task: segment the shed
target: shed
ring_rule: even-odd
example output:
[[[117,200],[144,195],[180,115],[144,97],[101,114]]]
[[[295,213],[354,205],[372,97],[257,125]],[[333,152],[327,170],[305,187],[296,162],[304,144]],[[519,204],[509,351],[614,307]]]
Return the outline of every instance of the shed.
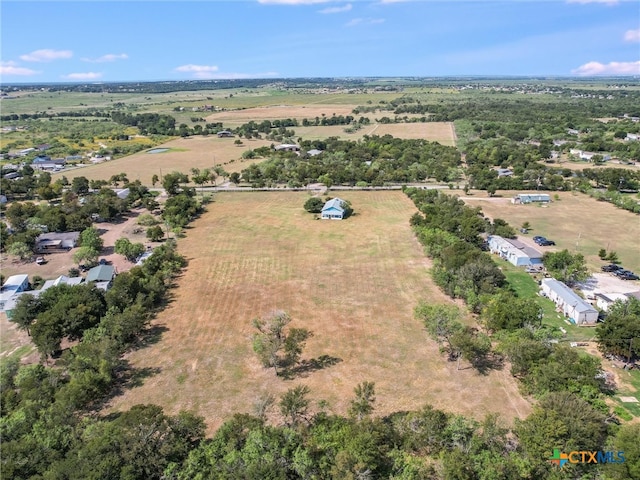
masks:
[[[559,310],[573,323],[577,325],[595,325],[598,319],[598,311],[578,295],[564,283],[554,279],[547,278],[542,280],[541,285],[542,293],[554,302]]]
[[[336,197],[326,202],[322,209],[321,216],[322,219],[327,219],[342,220],[344,217],[345,209],[342,204],[346,203],[341,199]]]
[[[496,235],[488,236],[488,243],[491,253],[497,254],[502,258],[517,266],[541,265],[543,254],[537,250],[515,239],[506,239]]]

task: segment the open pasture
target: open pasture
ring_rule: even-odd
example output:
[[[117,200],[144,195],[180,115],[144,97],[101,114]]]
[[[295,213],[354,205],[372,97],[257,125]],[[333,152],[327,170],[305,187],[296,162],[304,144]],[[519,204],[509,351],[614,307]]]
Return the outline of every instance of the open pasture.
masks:
[[[222,122],[226,125],[237,126],[252,120],[258,122],[265,120],[284,119],[288,118],[301,120],[305,118],[312,119],[325,117],[330,117],[334,114],[338,116],[355,115],[351,112],[356,105],[336,105],[324,104],[320,105],[316,104],[297,105],[287,104],[274,105],[236,110],[232,110],[213,113],[205,117],[208,122]],[[272,102],[277,98],[271,98]]]
[[[54,179],[62,175],[66,176],[69,180],[77,176],[84,176],[89,179],[109,179],[113,174],[127,173],[129,180],[139,180],[144,184],[150,186],[153,174],[160,176],[175,171],[186,173],[192,168],[210,168],[220,164],[229,173],[238,171],[264,159],[244,160],[240,157],[244,151],[262,146],[272,145],[272,141],[254,139],[250,140],[242,139],[243,145],[234,145],[234,138],[219,138],[214,135],[209,136],[197,136],[172,140],[154,148],[169,148],[166,152],[150,154],[144,151],[128,156],[93,165],[89,165],[71,170],[53,174]]]
[[[416,208],[402,192],[340,192],[344,199],[352,201],[356,214],[345,221],[318,221],[301,207],[309,195],[302,192],[219,193],[204,215],[193,223],[184,239],[179,240],[179,250],[190,262],[177,284],[171,303],[153,323],[165,330],[159,342],[130,354],[127,359],[138,369],[159,369],[140,385],[113,399],[108,410],[124,409],[138,403],[156,403],[170,413],[189,408],[204,416],[211,431],[236,412],[251,412],[255,400],[267,394],[279,395],[298,384],[309,385],[314,400],[327,400],[329,410],[345,414],[355,386],[362,381],[376,382],[376,414],[421,407],[425,402],[450,411],[481,417],[488,412],[499,412],[508,420],[529,414],[530,404],[521,397],[507,368],[482,376],[470,368],[457,371],[455,363],[446,361],[413,315],[413,308],[421,298],[433,302],[450,302],[430,280],[428,262],[407,221]],[[286,311],[293,317],[292,327],[308,327],[313,333],[302,355],[303,360],[326,359],[326,365],[316,365],[289,381],[275,376],[272,369],[264,369],[251,349],[252,319],[278,308]]]
[[[599,259],[598,252],[601,248],[611,251],[616,251],[623,266],[636,272],[640,272],[640,216],[618,208],[608,202],[600,202],[586,195],[575,192],[559,192],[557,201],[553,201],[547,205],[534,204],[524,205],[513,205],[510,198],[521,191],[499,191],[503,198],[488,198],[485,192],[475,192],[474,196],[464,198],[466,203],[473,206],[480,206],[485,214],[492,218],[502,218],[518,230],[524,221],[528,221],[533,226],[528,237],[535,235],[544,236],[555,241],[557,250],[567,249],[572,252],[578,252],[584,255],[589,268],[594,271],[599,271],[604,262]],[[542,251],[553,251],[555,247],[541,247]]]
[[[380,136],[388,134],[398,138],[409,139],[424,139],[430,141],[436,141],[443,145],[451,146],[455,146],[455,132],[453,122],[428,122],[426,123],[409,123],[387,124],[379,124],[373,133]]]

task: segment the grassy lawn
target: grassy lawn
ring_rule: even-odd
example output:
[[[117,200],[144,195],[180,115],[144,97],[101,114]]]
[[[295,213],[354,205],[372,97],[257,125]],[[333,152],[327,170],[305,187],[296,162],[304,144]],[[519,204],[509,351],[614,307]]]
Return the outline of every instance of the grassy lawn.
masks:
[[[521,298],[533,298],[542,308],[544,312],[543,324],[566,330],[564,340],[572,342],[577,341],[587,341],[592,340],[595,334],[595,329],[591,327],[580,327],[565,321],[562,315],[556,312],[555,304],[547,298],[538,296],[539,286],[533,276],[522,269],[514,266],[508,262],[493,256],[495,261],[505,275],[509,283]]]
[[[637,418],[640,418],[640,403],[630,403],[622,402],[619,397],[622,396],[634,396],[640,400],[640,370],[636,369],[631,371],[623,371],[618,373],[622,383],[614,398],[619,408],[626,410],[630,414]]]
[[[504,370],[482,376],[469,367],[457,371],[454,363],[445,360],[420,323],[413,318],[413,309],[421,298],[438,304],[451,302],[431,281],[428,262],[407,221],[416,208],[402,192],[341,192],[341,197],[352,202],[356,214],[345,221],[320,221],[301,207],[309,195],[303,192],[219,193],[204,215],[187,231],[187,237],[179,240],[179,250],[190,262],[173,293],[173,303],[156,319],[156,324],[167,329],[158,343],[127,356],[134,367],[160,369],[157,374],[113,400],[110,410],[123,409],[138,403],[156,403],[171,413],[188,408],[205,417],[211,431],[236,412],[251,412],[255,400],[266,393],[278,396],[299,383],[310,387],[313,400],[327,400],[331,412],[346,413],[355,385],[365,380],[376,382],[376,414],[418,408],[428,402],[436,407],[481,418],[488,412],[499,412],[506,421],[529,414],[531,404],[520,395],[515,380]],[[262,368],[251,348],[252,319],[276,309],[286,310],[293,318],[291,326],[308,328],[314,333],[303,353],[303,359],[317,359],[325,354],[332,359],[331,365],[310,371],[290,381],[275,377],[273,371]]]

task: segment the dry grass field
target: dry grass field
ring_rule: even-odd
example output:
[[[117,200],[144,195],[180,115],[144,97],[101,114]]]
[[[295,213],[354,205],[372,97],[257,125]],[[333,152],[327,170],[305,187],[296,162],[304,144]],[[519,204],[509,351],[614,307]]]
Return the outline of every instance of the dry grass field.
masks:
[[[112,175],[125,172],[130,180],[140,180],[143,184],[151,186],[151,179],[154,174],[159,176],[174,171],[189,173],[190,168],[210,168],[216,165],[222,165],[226,171],[230,173],[244,169],[250,165],[264,159],[248,160],[241,160],[242,152],[262,146],[271,145],[272,141],[242,139],[243,144],[239,146],[234,144],[234,138],[219,138],[215,136],[197,136],[172,140],[154,148],[169,148],[168,152],[150,154],[145,151],[132,155],[101,163],[53,174],[54,179],[62,175],[66,176],[69,180],[77,176],[84,176],[89,179],[109,179]]]
[[[398,138],[411,139],[425,139],[429,141],[436,141],[443,145],[451,146],[455,146],[455,134],[453,122],[428,122],[426,123],[409,123],[387,124],[380,124],[374,133],[381,136],[387,134],[391,135]]]
[[[301,208],[308,194],[301,192],[220,193],[205,213],[179,242],[179,251],[191,262],[173,290],[174,300],[153,323],[166,329],[159,342],[127,356],[133,367],[159,370],[140,385],[113,399],[109,410],[123,409],[138,403],[156,403],[170,413],[189,408],[206,418],[210,432],[236,412],[251,412],[254,401],[264,394],[278,395],[297,384],[308,384],[315,400],[326,400],[330,411],[345,413],[355,385],[365,380],[376,382],[376,412],[380,415],[429,403],[449,411],[482,417],[488,412],[499,412],[508,420],[529,414],[531,404],[521,397],[507,368],[482,376],[469,367],[456,372],[456,365],[445,360],[411,312],[420,299],[436,302],[451,302],[432,283],[428,274],[429,264],[407,221],[416,208],[401,192],[344,192],[344,198],[351,201],[357,214],[344,221],[319,221]],[[293,318],[292,326],[309,328],[314,334],[302,355],[307,361],[326,355],[335,363],[289,380],[275,377],[272,370],[262,368],[251,348],[252,319],[276,309],[286,310]]]
[[[573,252],[577,251],[584,255],[588,265],[593,271],[600,271],[600,266],[604,264],[597,255],[600,248],[616,251],[623,265],[627,268],[640,273],[640,216],[618,208],[608,202],[599,202],[588,196],[577,192],[559,192],[559,201],[553,201],[547,206],[533,204],[529,205],[514,205],[509,201],[516,192],[499,191],[503,198],[488,198],[485,192],[475,192],[474,197],[464,197],[466,204],[480,206],[485,214],[492,218],[501,218],[507,221],[515,228],[519,228],[527,220],[532,226],[531,235],[545,236],[555,241],[558,249],[567,249]],[[553,249],[546,246],[545,250]]]
[[[353,115],[352,110],[357,105],[332,105],[326,104],[316,105],[312,104],[304,105],[288,105],[275,105],[237,110],[226,111],[214,113],[206,117],[207,122],[222,122],[226,125],[237,126],[252,120],[259,122],[264,120],[283,119],[289,118],[302,120],[303,118],[314,119],[317,117],[337,115]]]

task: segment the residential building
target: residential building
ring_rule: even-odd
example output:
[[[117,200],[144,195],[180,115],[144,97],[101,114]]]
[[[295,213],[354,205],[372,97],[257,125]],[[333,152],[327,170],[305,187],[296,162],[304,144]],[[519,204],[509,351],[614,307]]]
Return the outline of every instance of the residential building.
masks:
[[[80,235],[80,232],[68,232],[58,233],[52,232],[54,233],[46,233],[41,235],[36,238],[35,249],[38,253],[54,252],[62,250],[69,250],[77,246]]]
[[[512,199],[512,204],[527,204],[535,202],[548,203],[552,200],[549,194],[535,193],[523,193],[515,195]]]
[[[488,236],[488,243],[490,252],[498,255],[515,266],[522,266],[541,265],[543,254],[537,250],[515,239],[508,239],[495,235]]]
[[[328,219],[341,220],[344,218],[345,208],[343,207],[344,201],[336,197],[326,202],[322,209],[321,216],[322,219]]]
[[[0,289],[0,311],[5,311],[5,308],[8,301],[18,293],[26,291],[29,287],[29,282],[27,274],[12,275],[6,280]]]
[[[546,278],[541,281],[541,288],[542,294],[550,299],[555,303],[558,310],[573,323],[577,325],[595,325],[598,319],[598,311],[562,282],[551,278]]]

